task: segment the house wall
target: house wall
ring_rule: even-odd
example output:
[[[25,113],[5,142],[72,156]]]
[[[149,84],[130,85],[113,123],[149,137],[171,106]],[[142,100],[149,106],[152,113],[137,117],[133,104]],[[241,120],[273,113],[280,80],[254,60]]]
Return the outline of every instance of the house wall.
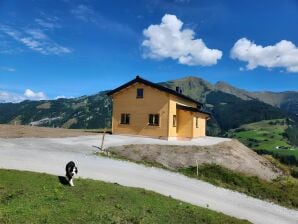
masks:
[[[175,128],[173,125],[173,115],[176,115],[176,124],[178,121],[178,116],[176,112],[176,101],[172,99],[172,97],[171,95],[169,102],[169,128],[168,126],[169,131],[168,136],[171,137],[175,137],[177,136],[176,132],[177,134],[177,123]]]
[[[178,116],[176,107],[177,103],[183,105],[191,107],[195,107],[197,106],[195,103],[191,102],[188,101],[177,97],[172,95],[170,95],[169,106],[169,137],[177,137],[178,126],[179,118]],[[177,127],[173,127],[173,115],[176,115],[177,123]],[[190,126],[190,130],[192,130],[192,126]],[[192,137],[190,136],[189,136],[187,137]]]
[[[113,95],[113,111],[112,128],[112,132],[116,134],[124,134],[139,135],[157,137],[168,137],[168,131],[169,121],[168,117],[169,107],[169,94],[166,93],[159,90],[146,85],[139,83],[133,85],[114,94]],[[160,114],[160,121],[159,126],[148,126],[148,120],[149,114]],[[121,118],[121,113],[125,113],[130,114],[130,125],[120,124]],[[144,98],[140,99],[136,98],[136,94],[137,88],[144,88]]]
[[[192,138],[193,134],[193,117],[192,112],[187,111],[183,110],[177,110],[177,121],[178,119],[177,126],[177,135],[175,136],[179,137],[188,138]]]
[[[199,137],[206,136],[206,119],[207,119],[206,115],[199,113],[194,113],[193,118],[193,137]],[[196,117],[198,117],[198,129],[196,126]]]

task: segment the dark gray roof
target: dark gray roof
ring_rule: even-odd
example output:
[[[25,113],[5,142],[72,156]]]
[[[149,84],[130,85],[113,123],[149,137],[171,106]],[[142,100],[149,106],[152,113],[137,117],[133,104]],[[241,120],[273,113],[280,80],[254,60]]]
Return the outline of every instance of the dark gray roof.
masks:
[[[210,116],[210,113],[198,108],[190,107],[178,104],[177,103],[176,108],[179,109],[193,112],[197,112],[205,114],[209,116]]]
[[[136,78],[128,82],[113,90],[112,90],[106,94],[108,95],[112,95],[117,92],[125,88],[126,88],[131,85],[138,82],[138,83],[142,83],[144,84],[160,90],[171,94],[187,100],[202,106],[202,103],[199,102],[191,98],[180,93],[176,91],[163,86],[149,81],[142,78],[138,76],[136,76]]]

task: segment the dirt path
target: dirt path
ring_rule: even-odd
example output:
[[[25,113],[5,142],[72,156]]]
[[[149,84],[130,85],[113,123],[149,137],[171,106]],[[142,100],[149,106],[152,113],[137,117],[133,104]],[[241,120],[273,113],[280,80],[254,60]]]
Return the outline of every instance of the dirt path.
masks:
[[[59,138],[72,137],[88,135],[94,135],[95,133],[83,131],[83,130],[72,129],[54,128],[39,127],[24,125],[11,125],[1,124],[0,127],[0,138],[22,138],[26,137],[49,138]]]
[[[0,168],[3,168],[41,172],[57,175],[64,175],[64,168],[66,163],[71,160],[75,161],[79,168],[79,176],[83,178],[88,178],[112,182],[116,182],[122,185],[143,188],[157,192],[164,195],[170,195],[174,198],[200,206],[224,213],[242,219],[246,219],[254,223],[287,224],[297,224],[298,216],[298,211],[287,209],[277,205],[249,197],[239,193],[217,187],[202,181],[192,179],[179,174],[155,168],[151,168],[127,162],[98,157],[92,154],[96,150],[92,145],[98,144],[98,137],[92,136],[84,137],[57,139],[20,138],[18,139],[0,139]]]

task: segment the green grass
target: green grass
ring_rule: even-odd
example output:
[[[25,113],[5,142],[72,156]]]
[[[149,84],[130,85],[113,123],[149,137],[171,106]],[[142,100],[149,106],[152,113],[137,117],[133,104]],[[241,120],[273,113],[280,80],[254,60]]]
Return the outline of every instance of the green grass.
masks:
[[[230,131],[228,135],[232,137],[236,138],[249,147],[253,149],[257,152],[264,153],[268,153],[280,158],[283,162],[282,156],[284,158],[292,156],[298,161],[298,148],[293,146],[289,144],[288,140],[284,136],[285,130],[287,126],[283,124],[284,119],[278,119],[274,120],[266,120],[241,126],[240,128]],[[277,149],[276,146],[284,146],[290,149]]]
[[[229,170],[218,165],[212,164],[207,164],[205,165],[199,166],[198,175],[196,167],[192,167],[178,170],[182,173],[193,178],[197,178],[211,183],[218,186],[238,191],[257,198],[270,201],[287,207],[294,208],[298,209],[298,181],[293,178],[289,178],[279,179],[272,182],[268,182],[255,177],[248,176],[241,173]]]
[[[0,223],[107,223],[178,223],[202,223],[219,224],[224,223],[235,224],[248,222],[231,217],[203,208],[198,207],[142,189],[124,187],[117,184],[106,183],[99,181],[80,179],[75,180],[76,187],[71,187],[60,184],[56,176],[28,172],[24,172],[8,170],[0,170]]]

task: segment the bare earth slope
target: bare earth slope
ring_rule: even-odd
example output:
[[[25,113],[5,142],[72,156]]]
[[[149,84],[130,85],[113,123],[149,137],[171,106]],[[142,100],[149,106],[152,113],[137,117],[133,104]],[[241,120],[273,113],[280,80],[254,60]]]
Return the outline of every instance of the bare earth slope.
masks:
[[[196,161],[200,164],[209,163],[207,164],[214,163],[232,170],[241,172],[267,180],[271,180],[276,178],[282,174],[281,171],[274,166],[267,160],[259,155],[236,140],[232,140],[219,143],[214,145],[204,146],[191,145],[182,147],[177,145],[124,145],[116,147],[111,147],[110,151],[122,157],[135,161],[144,161],[158,163],[170,169],[183,168],[185,167],[196,166]]]
[[[39,127],[30,126],[22,125],[9,125],[1,124],[0,127],[0,138],[19,138],[28,137],[49,138],[54,138],[73,137],[87,135],[94,135],[94,133],[86,132],[76,129],[51,128]]]

